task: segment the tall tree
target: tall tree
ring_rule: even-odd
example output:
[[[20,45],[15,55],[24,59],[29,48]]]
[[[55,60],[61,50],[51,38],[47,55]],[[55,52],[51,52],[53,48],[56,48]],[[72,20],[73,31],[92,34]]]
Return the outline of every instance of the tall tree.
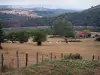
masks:
[[[0,24],[0,49],[3,49],[1,43],[3,42],[4,38],[2,27],[2,24]]]
[[[53,25],[55,26],[53,26],[54,34],[55,35],[57,35],[70,37],[74,37],[74,29],[73,31],[72,23],[71,22],[67,22],[62,20],[56,20]]]

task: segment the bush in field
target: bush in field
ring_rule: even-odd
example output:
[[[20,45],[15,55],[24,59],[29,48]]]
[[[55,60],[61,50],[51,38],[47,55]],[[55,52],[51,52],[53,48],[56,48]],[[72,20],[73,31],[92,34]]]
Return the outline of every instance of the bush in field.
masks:
[[[100,37],[98,37],[97,36],[96,41],[100,41]]]
[[[65,60],[70,59],[82,59],[82,55],[81,57],[80,54],[76,53],[77,54],[73,54],[65,55],[64,58]]]
[[[41,43],[44,41],[46,41],[46,34],[44,32],[40,31],[36,31],[34,35],[33,40],[35,43],[36,41],[38,46],[43,44]]]

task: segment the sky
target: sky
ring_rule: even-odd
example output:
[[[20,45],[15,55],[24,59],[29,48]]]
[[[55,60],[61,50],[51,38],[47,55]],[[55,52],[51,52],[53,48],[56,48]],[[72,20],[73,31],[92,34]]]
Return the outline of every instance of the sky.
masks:
[[[31,5],[39,7],[43,6],[41,7],[53,8],[57,8],[70,9],[86,9],[92,7],[90,6],[95,6],[100,4],[100,0],[0,0],[0,5]]]

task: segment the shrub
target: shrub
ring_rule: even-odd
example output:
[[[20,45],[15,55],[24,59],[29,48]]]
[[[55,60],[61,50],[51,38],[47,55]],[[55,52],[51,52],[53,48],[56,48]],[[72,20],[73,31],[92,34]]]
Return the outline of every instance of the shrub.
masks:
[[[82,55],[81,57],[80,54],[76,53],[77,54],[73,54],[65,55],[64,58],[65,60],[70,59],[82,59]]]
[[[67,42],[83,42],[80,40],[70,40]]]
[[[95,39],[97,40],[95,41],[100,41],[100,37],[99,37]]]

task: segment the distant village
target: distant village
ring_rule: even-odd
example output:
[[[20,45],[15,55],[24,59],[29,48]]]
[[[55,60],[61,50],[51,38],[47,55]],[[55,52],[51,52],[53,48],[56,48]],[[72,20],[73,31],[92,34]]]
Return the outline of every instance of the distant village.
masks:
[[[12,14],[22,16],[26,16],[34,18],[41,18],[43,16],[40,16],[35,13],[31,11],[19,10],[15,9],[17,10],[0,10],[1,13]]]

